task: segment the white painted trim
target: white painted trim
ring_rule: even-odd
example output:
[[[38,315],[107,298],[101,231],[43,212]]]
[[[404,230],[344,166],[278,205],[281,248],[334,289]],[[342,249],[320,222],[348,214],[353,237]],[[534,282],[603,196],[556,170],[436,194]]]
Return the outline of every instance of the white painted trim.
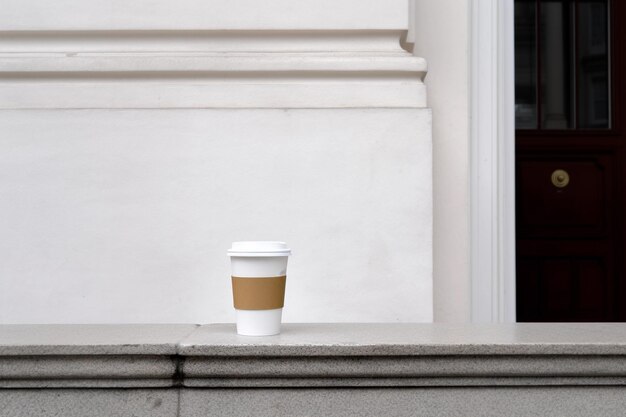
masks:
[[[349,80],[342,83],[340,79],[324,81],[312,80],[290,80],[276,79],[268,81],[258,80],[231,81],[225,80],[184,80],[151,79],[145,80],[129,78],[125,79],[101,79],[60,82],[55,80],[27,82],[0,82],[0,110],[17,109],[106,109],[215,108],[369,108],[373,107],[396,108],[426,108],[426,90],[423,83],[415,81],[386,81],[367,80],[355,81]]]
[[[65,53],[29,55],[17,53],[9,54],[0,54],[0,74],[9,73],[63,73],[67,74],[86,73],[135,73],[140,72],[163,73],[226,73],[231,76],[235,73],[259,73],[276,72],[287,73],[317,72],[340,73],[377,73],[414,74],[421,81],[426,71],[426,61],[422,58],[413,56],[405,51],[401,56],[359,56],[330,53],[312,56],[307,53],[294,53],[208,54],[198,55],[194,54],[138,53],[121,55],[115,54],[77,54],[69,56]]]
[[[365,3],[361,0],[265,0],[209,0],[57,0],[53,1],[29,0],[1,0],[0,31],[87,31],[204,30],[385,30],[393,29],[406,30],[408,26],[408,0],[369,0]]]
[[[426,61],[402,48],[407,30],[309,30],[202,31],[184,30],[172,31],[135,30],[131,32],[109,31],[37,31],[0,33],[0,109],[189,108],[308,108],[426,107],[426,91],[423,81],[427,68]]]
[[[471,15],[471,159],[471,248],[472,322],[515,322],[515,202],[514,105],[514,51],[513,0],[473,0]]]
[[[318,54],[326,52],[343,53],[360,56],[384,51],[388,55],[406,54],[399,43],[407,29],[399,28],[395,30],[224,30],[143,30],[121,31],[116,30],[52,31],[22,31],[0,32],[0,50],[3,54],[16,53],[25,54],[58,53],[81,54],[143,53],[150,54],[166,52],[170,54],[192,53],[196,55],[226,53],[303,53]]]

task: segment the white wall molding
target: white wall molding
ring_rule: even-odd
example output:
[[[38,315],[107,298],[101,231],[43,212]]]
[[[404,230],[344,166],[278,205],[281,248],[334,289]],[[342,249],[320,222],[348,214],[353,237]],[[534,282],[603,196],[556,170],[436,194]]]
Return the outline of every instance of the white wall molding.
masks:
[[[425,61],[406,52],[390,54],[386,51],[367,54],[330,51],[325,53],[291,52],[228,53],[116,53],[8,53],[0,54],[0,109],[55,108],[132,108],[291,107],[295,108],[360,107],[426,107],[426,93],[423,80],[426,70]]]
[[[515,176],[514,131],[514,65],[513,0],[472,0],[471,79],[471,226],[472,322],[515,322]]]
[[[167,51],[171,53],[266,52],[308,52],[312,53],[335,52],[347,52],[355,55],[375,52],[388,54],[405,55],[398,41],[406,31],[400,24],[395,30],[328,30],[324,29],[308,30],[145,30],[137,28],[133,30],[42,30],[0,31],[0,49],[4,52],[29,52],[33,53],[52,52],[63,53],[69,51],[74,53],[89,52],[160,52]]]
[[[426,70],[426,62],[405,50],[401,44],[407,36],[409,0],[393,2],[374,0],[364,5],[354,0],[312,2],[300,0],[270,0],[259,7],[249,0],[231,2],[224,0],[183,0],[178,2],[142,0],[129,4],[115,0],[62,0],[49,7],[29,0],[19,1],[8,0],[0,21],[0,109],[176,108],[249,107],[341,108],[346,107],[426,107],[426,94],[423,80]]]
[[[115,54],[93,53],[31,54],[21,53],[0,55],[0,75],[6,78],[11,76],[44,78],[58,76],[62,74],[68,77],[119,74],[123,76],[127,74],[166,75],[173,76],[178,74],[202,77],[210,76],[224,78],[255,74],[275,74],[282,77],[286,73],[310,77],[348,73],[357,76],[361,74],[375,77],[405,75],[413,75],[416,80],[421,81],[426,69],[425,61],[421,58],[410,56],[381,56],[375,55],[359,56],[331,53],[320,54],[296,53],[267,53],[184,54],[156,53]]]

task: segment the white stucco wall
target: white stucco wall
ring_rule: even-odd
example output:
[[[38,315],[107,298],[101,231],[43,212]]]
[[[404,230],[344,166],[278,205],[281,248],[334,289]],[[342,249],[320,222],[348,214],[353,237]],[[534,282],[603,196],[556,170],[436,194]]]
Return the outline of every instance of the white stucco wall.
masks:
[[[280,0],[233,2],[225,0],[184,0],[174,5],[168,0],[136,0],[132,6],[117,0],[63,0],[63,6],[45,10],[37,1],[9,1],[0,25],[12,30],[0,39],[0,275],[0,323],[233,322],[227,251],[232,240],[285,240],[294,249],[288,270],[285,322],[368,322],[431,321],[433,316],[432,273],[432,174],[431,111],[426,106],[423,61],[400,47],[400,40],[408,29],[409,1],[349,0],[317,2]]]
[[[234,240],[285,240],[292,247],[284,319],[293,322],[362,322],[431,321],[431,293],[430,112],[426,109],[365,109],[217,110],[80,110],[0,111],[0,125],[9,133],[0,140],[0,185],[2,230],[0,280],[0,320],[11,323],[72,322],[234,322],[227,250]]]
[[[429,71],[425,80],[428,90],[428,103],[433,112],[433,140],[434,268],[434,321],[464,322],[471,319],[470,253],[469,249],[470,235],[469,163],[470,159],[469,130],[469,0],[415,0],[415,42],[414,53],[428,60]]]

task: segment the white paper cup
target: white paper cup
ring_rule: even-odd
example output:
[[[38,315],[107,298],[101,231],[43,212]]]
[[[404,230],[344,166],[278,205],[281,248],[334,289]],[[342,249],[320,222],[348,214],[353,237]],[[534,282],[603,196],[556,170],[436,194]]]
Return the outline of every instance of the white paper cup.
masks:
[[[233,291],[233,300],[236,311],[237,327],[237,334],[251,336],[264,336],[280,334],[282,312],[286,279],[287,259],[291,252],[284,242],[266,241],[248,241],[246,242],[233,242],[232,248],[227,252],[231,259],[231,271]]]

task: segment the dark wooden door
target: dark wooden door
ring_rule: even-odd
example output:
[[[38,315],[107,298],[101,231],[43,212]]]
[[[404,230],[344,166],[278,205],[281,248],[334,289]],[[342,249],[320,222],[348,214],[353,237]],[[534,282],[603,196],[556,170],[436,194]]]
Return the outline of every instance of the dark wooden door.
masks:
[[[626,321],[625,208],[625,116],[622,103],[625,93],[621,75],[626,75],[624,29],[626,25],[625,2],[604,0],[516,0],[516,147],[517,321],[596,321]]]

